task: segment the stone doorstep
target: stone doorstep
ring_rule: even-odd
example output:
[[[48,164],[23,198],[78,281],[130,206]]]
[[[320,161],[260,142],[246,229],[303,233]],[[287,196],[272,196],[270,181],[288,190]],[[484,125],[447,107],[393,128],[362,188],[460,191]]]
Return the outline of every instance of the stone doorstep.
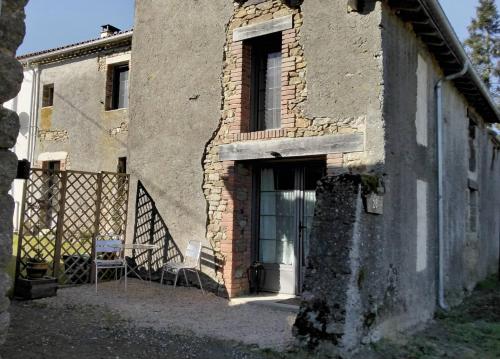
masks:
[[[297,296],[288,294],[281,294],[275,293],[263,292],[263,293],[248,295],[237,297],[230,299],[229,305],[232,306],[243,305],[247,304],[264,306],[280,310],[288,311],[298,313],[299,309],[299,306],[289,304],[279,303],[282,301],[289,299],[297,298]]]

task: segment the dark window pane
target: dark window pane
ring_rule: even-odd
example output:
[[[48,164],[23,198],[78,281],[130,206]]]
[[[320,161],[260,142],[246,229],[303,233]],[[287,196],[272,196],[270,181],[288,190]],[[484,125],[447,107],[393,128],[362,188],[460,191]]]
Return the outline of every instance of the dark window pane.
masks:
[[[124,66],[119,66],[115,67],[114,71],[113,82],[113,109],[126,108],[128,107],[128,94],[129,80],[128,82],[129,74],[129,69],[128,64]]]
[[[295,171],[293,168],[289,168],[284,167],[284,168],[274,168],[275,190],[291,190],[295,189]]]
[[[119,157],[118,161],[117,170],[118,173],[126,173],[127,169],[127,158],[125,157]]]
[[[281,52],[268,53],[267,60],[265,98],[265,108],[264,129],[280,128],[281,110]]]
[[[323,167],[310,167],[305,169],[305,178],[304,189],[307,190],[316,190],[317,184],[318,181],[324,176],[325,172]]]
[[[476,170],[476,126],[474,122],[470,121],[469,124],[469,169],[471,172],[475,172]]]
[[[54,84],[43,85],[42,102],[42,107],[46,107],[53,106],[54,92]]]
[[[251,131],[257,131],[278,128],[281,126],[281,64],[282,60],[281,49],[281,33],[260,37],[251,41],[252,63],[252,96],[251,100],[252,106],[252,117]]]

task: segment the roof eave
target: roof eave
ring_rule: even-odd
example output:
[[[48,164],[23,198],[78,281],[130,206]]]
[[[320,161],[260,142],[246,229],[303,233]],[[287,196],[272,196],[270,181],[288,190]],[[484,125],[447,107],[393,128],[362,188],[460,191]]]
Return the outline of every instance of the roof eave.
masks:
[[[131,29],[130,31],[115,35],[114,35],[93,41],[72,45],[44,53],[31,55],[23,55],[18,57],[18,59],[23,65],[45,63],[53,61],[57,61],[64,58],[77,56],[81,53],[86,53],[87,50],[97,49],[114,44],[119,44],[125,41],[132,39],[133,32]]]
[[[414,30],[435,56],[446,75],[457,73],[467,65],[469,69],[463,77],[454,80],[455,86],[465,96],[469,102],[481,115],[487,123],[500,122],[500,113],[489,91],[475,70],[461,43],[451,25],[442,8],[436,0],[388,0],[390,6],[396,10],[398,15],[405,21],[412,23]]]

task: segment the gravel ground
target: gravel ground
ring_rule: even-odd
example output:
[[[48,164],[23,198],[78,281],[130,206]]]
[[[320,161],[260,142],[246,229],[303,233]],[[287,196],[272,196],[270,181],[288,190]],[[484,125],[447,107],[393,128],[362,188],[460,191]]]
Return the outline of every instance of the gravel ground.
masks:
[[[209,358],[220,359],[283,359],[282,355],[232,342],[173,333],[169,331],[135,327],[132,322],[128,321],[100,306],[95,307],[78,305],[68,306],[50,306],[40,301],[30,301],[26,302],[13,302],[10,309],[12,319],[6,342],[0,349],[0,358],[7,359],[158,359],[166,358],[171,359],[205,359]]]
[[[136,327],[149,328],[156,330],[167,330],[179,334],[233,341],[249,345],[281,351],[290,346],[293,341],[291,330],[295,317],[295,313],[263,306],[247,304],[231,306],[229,301],[209,293],[203,295],[200,289],[179,287],[174,290],[172,286],[168,286],[136,280],[129,280],[128,289],[126,293],[123,287],[114,282],[103,283],[99,285],[99,291],[96,296],[93,285],[86,285],[58,290],[58,297],[48,298],[36,301],[53,309],[75,306],[98,306],[117,313]]]

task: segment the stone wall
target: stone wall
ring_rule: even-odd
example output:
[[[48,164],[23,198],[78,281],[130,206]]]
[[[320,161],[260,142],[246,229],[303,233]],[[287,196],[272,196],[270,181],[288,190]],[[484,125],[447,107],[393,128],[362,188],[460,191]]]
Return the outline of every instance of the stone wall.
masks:
[[[294,334],[311,349],[326,351],[332,355],[334,350],[351,349],[349,344],[356,333],[350,333],[349,327],[357,327],[360,316],[356,316],[351,313],[357,309],[351,303],[359,298],[360,274],[360,247],[361,243],[360,224],[363,205],[361,199],[361,176],[341,175],[336,177],[325,177],[318,186],[314,220],[310,237],[310,249],[302,296],[303,301],[294,326]]]
[[[303,45],[302,29],[305,22],[309,22],[308,31],[316,26],[313,16],[323,13],[327,4],[312,4],[309,12],[303,12],[301,6],[289,6],[286,1],[277,0],[243,2],[235,5],[233,14],[227,25],[222,80],[223,97],[221,119],[219,127],[207,147],[203,162],[204,174],[203,190],[208,203],[208,227],[207,236],[220,262],[225,263],[223,273],[219,273],[219,280],[223,281],[231,296],[238,295],[247,289],[246,269],[251,262],[251,210],[252,176],[251,165],[219,160],[219,146],[235,142],[258,140],[264,141],[279,138],[295,138],[352,133],[365,134],[367,114],[373,117],[376,111],[370,111],[371,106],[380,109],[379,97],[381,72],[379,66],[377,41],[372,45],[373,49],[363,49],[368,42],[358,45],[364,52],[357,57],[370,72],[364,83],[373,83],[373,87],[363,87],[360,91],[367,103],[358,104],[355,110],[337,106],[312,108],[308,105],[308,54]],[[250,131],[250,74],[251,48],[246,41],[233,41],[233,31],[242,27],[259,24],[275,19],[282,19],[291,15],[293,24],[291,28],[281,32],[282,53],[281,84],[281,128],[262,131]],[[382,148],[379,134],[374,131],[367,147],[373,155],[369,160],[361,153],[334,153],[325,155],[328,172],[331,176],[342,167],[364,169],[380,161],[374,154]],[[321,64],[320,69],[333,77],[342,76],[335,81],[345,78],[330,64]],[[237,190],[233,191],[227,184],[230,179],[225,175],[235,168]],[[347,5],[335,4],[346,12],[337,13],[343,26],[346,21]],[[319,53],[318,47],[325,47],[309,38],[310,48]],[[353,73],[358,66],[354,65],[345,76],[356,77]],[[364,16],[352,14],[349,19],[356,22]],[[377,128],[380,117],[370,125]],[[318,84],[315,89],[322,92],[322,84]],[[367,35],[361,26],[362,39]],[[344,36],[345,28],[338,32]],[[314,64],[323,61],[315,58]],[[357,84],[357,77],[352,84]],[[313,115],[321,112],[321,116]],[[376,147],[370,144],[376,142]]]
[[[0,0],[0,346],[4,341],[9,322],[9,315],[7,311],[9,303],[8,299],[4,296],[10,285],[10,280],[4,270],[9,260],[12,247],[12,219],[14,204],[12,197],[8,194],[11,184],[17,173],[17,156],[12,152],[8,150],[15,145],[19,130],[19,119],[16,113],[3,108],[2,104],[16,96],[20,89],[23,78],[23,71],[22,67],[15,58],[15,54],[24,37],[25,31],[24,19],[25,15],[24,10],[27,0]]]

